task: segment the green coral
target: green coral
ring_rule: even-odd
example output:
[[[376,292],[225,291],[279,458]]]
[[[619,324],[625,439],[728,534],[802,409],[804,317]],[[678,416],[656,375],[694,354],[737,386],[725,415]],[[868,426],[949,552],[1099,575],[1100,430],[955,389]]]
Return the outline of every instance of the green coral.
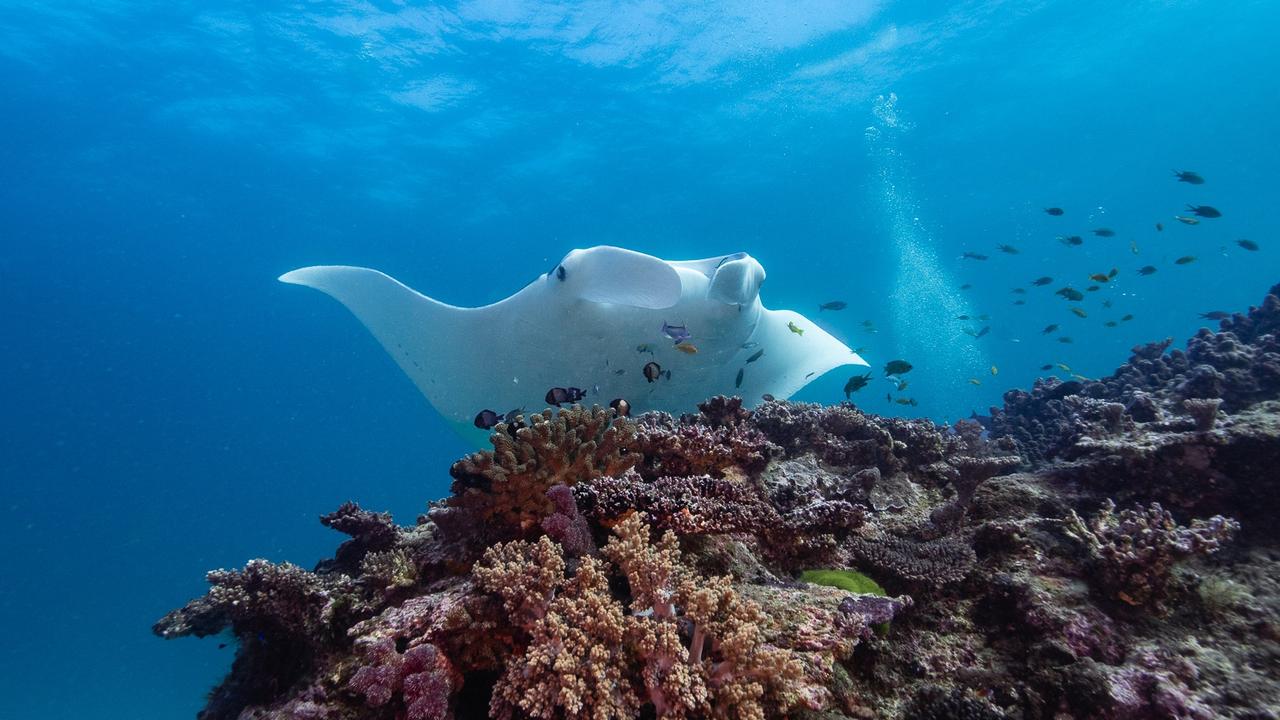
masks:
[[[813,584],[838,588],[855,594],[887,596],[886,592],[876,581],[864,574],[854,570],[816,569],[804,571],[800,576],[800,580]]]
[[[811,584],[833,587],[857,594],[887,597],[887,592],[875,580],[864,574],[855,570],[845,569],[815,569],[802,572],[800,579]],[[871,626],[878,634],[883,635],[887,634],[891,623],[885,622]]]

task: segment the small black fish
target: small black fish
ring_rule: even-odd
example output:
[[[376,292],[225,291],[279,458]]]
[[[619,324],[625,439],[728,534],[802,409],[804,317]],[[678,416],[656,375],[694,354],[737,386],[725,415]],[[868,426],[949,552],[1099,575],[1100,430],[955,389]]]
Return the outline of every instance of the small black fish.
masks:
[[[1079,301],[1083,299],[1084,294],[1068,286],[1057,290],[1055,294],[1060,296],[1070,301]]]
[[[1050,334],[1058,330],[1059,325],[1055,324],[1051,324],[1042,329],[1042,334]]]
[[[1014,288],[1014,289],[1010,291],[1014,294],[1026,294],[1026,292],[1025,288]]]
[[[630,403],[626,400],[622,398],[617,398],[610,401],[609,407],[615,410],[616,416],[621,417],[629,417],[631,409]]]
[[[904,360],[892,360],[886,364],[884,369],[886,376],[893,375],[899,375],[904,374],[912,370],[913,366],[908,362]]]
[[[990,332],[990,326],[985,326],[978,331],[974,337],[979,338],[983,337]]]
[[[496,412],[489,409],[482,409],[475,417],[472,424],[479,429],[484,430],[490,430],[503,420]]]
[[[969,320],[971,316],[964,314],[960,315],[959,315],[954,319],[959,320]]]
[[[1104,228],[1097,228],[1092,230],[1093,234],[1100,237],[1113,237],[1115,234],[1115,232],[1109,228],[1102,227]]]
[[[760,349],[745,360],[747,364],[754,362],[762,357],[764,353],[764,349]]]
[[[997,246],[999,250],[1007,254],[1019,254],[1020,251],[1015,247],[1011,245],[1005,244],[1001,244]]]
[[[1121,318],[1121,322],[1127,322],[1133,319],[1135,317],[1131,314],[1126,314]]]
[[[558,279],[563,282],[566,278],[566,270],[563,265],[558,265],[555,272]]]
[[[1159,269],[1154,266],[1148,265],[1141,268],[1137,270],[1138,275],[1147,276],[1153,274]]]
[[[1044,208],[1044,210],[1047,214],[1053,216],[1061,216],[1064,214],[1064,210],[1062,208],[1054,207]]]
[[[831,301],[821,304],[819,307],[820,312],[826,310],[838,311],[847,308],[847,303],[843,301]]]
[[[975,260],[984,261],[988,259],[988,256],[978,253],[967,251],[962,254],[962,259],[971,259]]]
[[[1104,308],[1111,308],[1112,306],[1112,301],[1108,299],[1109,300],[1104,300],[1102,304]]]
[[[1026,301],[1022,299],[1017,300],[1012,303],[1017,306],[1022,306],[1026,304]]]
[[[1231,317],[1230,313],[1222,311],[1211,311],[1200,314],[1200,318],[1212,320],[1221,320]]]
[[[1072,236],[1059,236],[1059,241],[1068,246],[1078,246],[1083,244],[1083,239],[1079,236],[1074,235]]]
[[[1215,208],[1207,205],[1199,206],[1187,205],[1188,211],[1199,217],[1208,218],[1219,218],[1223,215]]]
[[[1031,284],[1035,286],[1044,286],[1053,283],[1053,278],[1048,276],[1044,276],[1034,280]]]
[[[1196,185],[1204,184],[1205,180],[1197,173],[1193,171],[1180,171],[1174,170],[1173,173],[1179,182],[1184,182]]]
[[[1256,242],[1246,239],[1239,239],[1235,243],[1242,248],[1249,251],[1257,251],[1260,249],[1258,244]]]
[[[1177,258],[1174,263],[1178,265],[1185,265],[1196,261],[1196,256],[1188,256],[1190,255]]]
[[[805,375],[805,379],[807,380],[808,379],[816,374],[816,370]]]
[[[1055,367],[1051,364],[1045,364],[1047,365],[1042,365],[1040,368],[1041,371],[1048,371],[1053,369]]]
[[[864,375],[856,375],[849,378],[843,389],[847,399],[850,399],[852,393],[866,386],[869,382],[871,378],[871,372]]]
[[[663,371],[659,364],[651,361],[644,366],[642,371],[644,376],[649,383],[655,382],[658,378],[662,376]]]
[[[744,378],[744,368],[740,368],[736,375],[735,384],[735,388],[740,388]]]
[[[961,285],[959,289],[962,290],[967,290],[972,288],[972,284],[966,283]]]
[[[584,398],[586,393],[581,389],[574,387],[562,388],[564,387],[553,387],[547,391],[544,400],[549,404],[558,407],[566,403],[574,403],[579,401]]]
[[[624,374],[626,370],[621,368],[614,371],[614,375],[620,376]]]
[[[1156,223],[1155,224],[1155,228],[1158,232],[1162,232],[1163,231],[1163,227],[1162,223],[1158,222]]]
[[[1069,337],[1063,336],[1058,339],[1059,343],[1070,344],[1074,341]]]
[[[219,650],[224,649],[229,645],[226,643],[219,643],[217,647]]]
[[[766,393],[761,396],[764,401],[769,402],[773,402],[777,399],[774,396],[768,393]]]
[[[1111,328],[1117,327],[1118,325],[1117,321],[1111,320],[1104,322],[1104,326]]]

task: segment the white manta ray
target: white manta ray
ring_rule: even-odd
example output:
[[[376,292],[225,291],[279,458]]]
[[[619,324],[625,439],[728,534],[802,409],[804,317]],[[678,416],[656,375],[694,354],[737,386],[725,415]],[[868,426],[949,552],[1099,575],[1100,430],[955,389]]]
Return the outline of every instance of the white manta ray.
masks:
[[[480,446],[489,434],[475,425],[479,411],[490,408],[500,416],[515,408],[535,412],[546,406],[545,396],[552,387],[584,389],[584,403],[606,405],[615,398],[625,398],[634,413],[657,410],[679,413],[693,410],[700,401],[717,394],[740,395],[753,407],[766,394],[783,400],[820,375],[840,366],[868,364],[841,342],[794,311],[765,309],[758,296],[765,269],[746,253],[689,261],[669,261],[617,247],[602,246],[571,252],[551,270],[505,300],[474,309],[451,306],[426,297],[377,270],[346,266],[310,266],[282,274],[280,281],[315,288],[342,302],[372,333],[426,397],[460,434]],[[688,339],[678,347],[663,324],[687,327]]]

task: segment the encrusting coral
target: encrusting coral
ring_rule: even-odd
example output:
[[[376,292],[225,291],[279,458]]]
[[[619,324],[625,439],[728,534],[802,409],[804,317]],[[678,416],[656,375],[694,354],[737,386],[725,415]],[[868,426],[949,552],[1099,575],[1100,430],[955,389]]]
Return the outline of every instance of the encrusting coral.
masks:
[[[496,425],[489,450],[454,463],[452,493],[409,527],[348,502],[321,522],[350,537],[312,570],[254,559],[241,570],[214,570],[207,594],[166,615],[153,629],[164,638],[232,633],[237,658],[199,716],[204,720],[470,720],[474,718],[905,720],[912,718],[1054,720],[1280,717],[1280,485],[1280,290],[1278,285],[1261,305],[1199,332],[1182,351],[1165,342],[1141,346],[1113,375],[1096,380],[1046,380],[1006,394],[1001,409],[952,425],[876,417],[846,402],[832,407],[770,400],[749,411],[738,398],[709,398],[691,415],[619,418],[609,409],[570,406]]]

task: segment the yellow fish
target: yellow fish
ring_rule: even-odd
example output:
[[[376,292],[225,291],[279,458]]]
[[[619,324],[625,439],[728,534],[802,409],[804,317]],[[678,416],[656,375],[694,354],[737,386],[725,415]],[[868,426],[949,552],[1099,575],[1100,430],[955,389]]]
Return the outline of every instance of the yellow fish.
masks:
[[[798,335],[803,335],[804,329],[798,327],[793,321],[789,321],[787,325],[790,331]]]
[[[686,341],[682,341],[674,346],[676,349],[686,354],[694,354],[698,353],[698,349],[693,344]]]
[[[969,383],[976,386],[980,386],[982,384],[981,381],[976,378],[969,378]]]
[[[1139,249],[1136,241],[1131,241],[1130,249],[1133,254],[1139,254]]]
[[[990,372],[992,376],[998,375],[999,371],[998,367],[996,365],[992,365],[990,368]]]
[[[1057,367],[1063,371],[1069,373],[1073,371],[1067,364],[1059,362],[1060,363],[1056,363]]]

